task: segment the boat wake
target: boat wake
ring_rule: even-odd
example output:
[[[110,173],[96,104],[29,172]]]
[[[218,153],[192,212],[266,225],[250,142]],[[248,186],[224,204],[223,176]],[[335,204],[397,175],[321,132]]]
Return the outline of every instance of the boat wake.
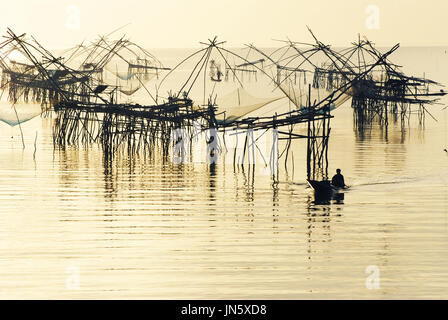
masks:
[[[444,176],[439,174],[419,174],[421,175],[409,176],[393,176],[375,177],[371,177],[363,179],[352,179],[348,176],[346,177],[346,181],[348,189],[343,189],[339,191],[342,192],[349,190],[373,186],[387,186],[396,185],[401,187],[405,184],[422,184],[438,182],[442,182],[448,181],[448,175]],[[309,184],[304,180],[304,182],[286,181],[279,181],[279,184],[284,184],[292,186],[296,186],[310,188]]]

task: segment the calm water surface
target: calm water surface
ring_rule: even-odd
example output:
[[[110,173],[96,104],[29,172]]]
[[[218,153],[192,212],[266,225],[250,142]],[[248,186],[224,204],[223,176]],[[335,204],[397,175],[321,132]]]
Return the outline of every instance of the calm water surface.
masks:
[[[259,165],[235,168],[224,161],[213,167],[204,163],[173,164],[136,157],[118,156],[111,161],[105,160],[99,147],[53,149],[51,119],[38,117],[22,125],[26,146],[23,151],[19,129],[0,124],[0,298],[112,298],[211,299],[382,298],[448,298],[448,217],[447,208],[448,156],[443,150],[447,145],[447,117],[441,106],[430,107],[438,122],[427,118],[424,130],[414,123],[404,133],[398,124],[387,129],[374,125],[362,134],[353,129],[351,108],[348,104],[335,110],[330,141],[330,173],[340,166],[350,187],[342,202],[323,205],[313,204],[313,195],[305,183],[304,143],[300,141],[293,142],[294,170],[285,171],[282,164],[278,181],[274,181]],[[435,50],[438,56],[415,70],[434,72],[430,76],[442,82],[448,78],[439,65],[440,59],[446,59],[442,49],[409,49],[402,60],[428,57]],[[380,288],[370,290],[366,288],[368,266],[379,267]],[[33,145],[37,131],[36,150]]]

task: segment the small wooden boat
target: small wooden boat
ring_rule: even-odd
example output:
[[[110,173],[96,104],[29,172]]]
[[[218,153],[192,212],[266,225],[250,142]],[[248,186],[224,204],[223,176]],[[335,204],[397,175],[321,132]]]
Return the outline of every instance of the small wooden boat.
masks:
[[[310,180],[306,179],[311,188],[313,188],[315,193],[319,196],[324,197],[331,197],[335,194],[338,193],[343,190],[347,189],[349,187],[346,187],[342,188],[333,186],[329,180],[318,181],[316,180]]]
[[[316,180],[309,180],[307,179],[308,184],[314,189],[315,193],[316,194],[320,196],[325,196],[330,197],[333,193],[333,188],[329,180],[318,181]]]

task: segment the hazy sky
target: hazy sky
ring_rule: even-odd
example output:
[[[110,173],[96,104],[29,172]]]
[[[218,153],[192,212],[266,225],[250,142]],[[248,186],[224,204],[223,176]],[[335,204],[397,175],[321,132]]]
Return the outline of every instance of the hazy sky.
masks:
[[[309,0],[305,1],[299,0],[190,0],[186,1],[174,0],[143,1],[131,0],[82,0],[78,1],[54,0],[3,0],[1,5],[0,22],[2,35],[6,32],[6,27],[10,27],[17,33],[25,32],[33,35],[47,48],[61,48],[70,47],[84,40],[91,40],[98,34],[106,34],[123,25],[131,24],[116,33],[117,37],[125,34],[135,42],[148,48],[173,47],[197,47],[198,43],[216,35],[223,40],[227,40],[230,46],[239,46],[246,43],[253,43],[259,46],[277,46],[271,39],[283,39],[288,38],[298,41],[311,41],[305,25],[309,25],[322,42],[334,45],[345,45],[356,39],[358,33],[365,35],[380,46],[393,44],[399,42],[404,46],[421,46],[448,45],[448,18],[448,0],[442,0]]]

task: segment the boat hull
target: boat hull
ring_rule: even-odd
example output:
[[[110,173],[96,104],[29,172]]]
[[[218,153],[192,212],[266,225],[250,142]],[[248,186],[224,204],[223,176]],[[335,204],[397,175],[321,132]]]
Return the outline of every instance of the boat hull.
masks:
[[[331,197],[334,191],[335,191],[331,184],[329,180],[318,181],[316,180],[307,180],[308,184],[314,189],[316,195],[322,196],[326,196]]]

